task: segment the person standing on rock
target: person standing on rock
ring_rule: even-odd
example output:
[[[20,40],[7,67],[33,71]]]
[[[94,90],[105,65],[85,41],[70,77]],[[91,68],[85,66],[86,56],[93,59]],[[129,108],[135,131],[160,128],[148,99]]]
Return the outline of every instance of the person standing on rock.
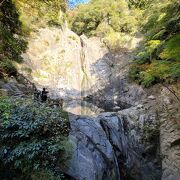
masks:
[[[47,98],[47,95],[49,92],[45,90],[47,89],[43,88],[43,90],[41,94],[41,98],[42,102],[46,102]]]

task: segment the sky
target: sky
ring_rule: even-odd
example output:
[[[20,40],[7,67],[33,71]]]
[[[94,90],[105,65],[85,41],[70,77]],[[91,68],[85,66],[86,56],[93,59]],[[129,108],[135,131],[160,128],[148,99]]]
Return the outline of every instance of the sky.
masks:
[[[76,6],[81,3],[85,3],[89,1],[90,0],[69,0],[70,7],[72,8]]]

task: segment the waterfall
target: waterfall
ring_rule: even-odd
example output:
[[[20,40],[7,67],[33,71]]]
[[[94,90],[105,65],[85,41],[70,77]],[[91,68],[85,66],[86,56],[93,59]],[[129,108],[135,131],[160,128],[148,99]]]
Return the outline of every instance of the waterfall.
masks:
[[[80,38],[81,44],[80,60],[81,64],[81,69],[83,74],[82,74],[81,89],[81,97],[83,97],[87,95],[87,91],[91,88],[91,79],[88,75],[87,68],[86,60],[86,56],[84,47],[85,45],[82,39],[83,38]]]

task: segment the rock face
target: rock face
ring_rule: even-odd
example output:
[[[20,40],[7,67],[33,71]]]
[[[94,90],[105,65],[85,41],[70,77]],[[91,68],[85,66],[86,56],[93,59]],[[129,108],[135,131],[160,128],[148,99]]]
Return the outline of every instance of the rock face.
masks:
[[[128,110],[119,111],[118,113],[103,113],[98,116],[93,118],[87,117],[83,117],[71,115],[70,117],[71,127],[71,131],[70,138],[73,143],[73,153],[72,158],[69,165],[69,168],[66,173],[76,179],[81,180],[85,179],[90,180],[110,180],[129,179],[145,180],[160,179],[161,167],[155,159],[154,154],[155,156],[156,152],[151,152],[155,149],[154,144],[146,150],[142,142],[142,137],[138,130],[141,126],[137,120],[142,118],[141,112],[136,108],[132,108]],[[144,123],[148,122],[152,116],[148,115],[143,115]],[[134,118],[132,115],[134,112]]]
[[[142,87],[128,82],[127,76],[128,68],[128,61],[129,56],[127,52],[123,52],[119,54],[110,53],[106,56],[111,56],[111,64],[113,64],[110,70],[109,82],[105,87],[86,97],[85,100],[95,104],[106,111],[118,111],[116,112],[102,113],[95,117],[81,117],[71,118],[71,124],[72,130],[71,135],[71,139],[74,143],[73,157],[69,166],[68,174],[77,179],[99,179],[97,180],[106,179],[149,180],[161,180],[161,167],[159,135],[158,118],[156,111],[157,103],[155,97],[145,91]]]
[[[179,180],[180,178],[180,132],[178,128],[179,125],[180,127],[179,110],[179,105],[177,100],[170,91],[169,92],[167,88],[161,88],[161,99],[159,99],[163,108],[164,109],[166,109],[160,113],[160,140],[162,159],[162,171],[163,169],[162,175],[162,179],[165,180]],[[171,90],[174,87],[170,87]]]
[[[92,87],[96,86],[96,89],[101,87],[105,83],[109,76],[109,67],[104,58],[104,61],[100,61],[107,52],[107,49],[102,47],[102,44],[99,39],[95,38],[88,39],[84,36],[79,37],[71,31],[66,27],[62,29],[54,28],[49,28],[39,29],[39,31],[32,34],[28,42],[28,48],[26,53],[22,55],[25,61],[26,66],[32,70],[31,79],[39,88],[46,87],[50,90],[51,96],[58,97],[67,97],[74,98],[81,97],[83,93],[88,94],[88,92]],[[28,77],[27,72],[23,70],[28,69],[23,66],[21,69],[22,73]],[[103,69],[103,73],[99,74],[100,69]],[[100,77],[103,81],[99,81]]]
[[[95,119],[79,117],[78,118],[72,121],[71,124],[72,130],[71,135],[71,139],[74,143],[74,149],[73,156],[68,173],[70,175],[76,179],[82,180],[85,179],[89,180],[102,179],[120,179],[120,177],[118,165],[116,157],[114,153],[113,148],[109,140],[99,122]]]
[[[23,96],[28,94],[29,93],[29,89],[23,84],[18,83],[16,79],[15,78],[11,78],[8,82],[0,81],[0,96]]]

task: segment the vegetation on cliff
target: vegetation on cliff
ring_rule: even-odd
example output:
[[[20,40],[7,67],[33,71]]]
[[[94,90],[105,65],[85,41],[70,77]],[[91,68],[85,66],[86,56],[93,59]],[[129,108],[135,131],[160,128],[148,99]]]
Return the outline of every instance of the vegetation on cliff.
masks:
[[[180,76],[180,51],[179,19],[180,15],[179,12],[180,6],[176,0],[144,0],[140,1],[132,0],[127,1],[123,0],[116,1],[114,0],[93,0],[87,4],[81,5],[68,13],[70,25],[73,31],[80,35],[85,34],[88,36],[100,36],[109,49],[119,51],[126,44],[131,41],[133,37],[140,33],[145,36],[144,40],[139,48],[135,50],[135,60],[130,71],[130,77],[146,87],[148,87],[159,82],[173,82],[179,80]]]
[[[7,1],[2,1],[0,5],[0,78],[5,77],[9,75],[13,75],[16,74],[16,69],[14,63],[15,62],[20,62],[22,61],[21,54],[26,48],[26,44],[21,35],[22,35],[22,23],[18,20],[19,16],[19,15],[14,4],[13,4],[11,0],[5,0]]]
[[[89,3],[80,5],[75,8],[68,11],[68,21],[72,30],[79,35],[84,34],[88,36],[99,36],[109,49],[118,51],[130,42],[136,35],[140,33],[144,34],[145,38],[140,47],[135,50],[135,60],[130,71],[130,77],[139,83],[147,87],[159,82],[173,82],[179,80],[180,76],[180,68],[179,55],[180,51],[179,41],[180,37],[179,32],[179,10],[180,6],[176,0],[143,0],[139,1],[133,0],[128,1],[124,0],[114,1],[116,0],[91,0]],[[66,18],[67,2],[64,0],[58,0],[54,1],[50,0],[46,1],[38,0],[27,1],[23,0],[8,0],[2,2],[0,6],[1,11],[0,16],[0,41],[2,42],[0,46],[0,77],[11,75],[16,73],[16,69],[13,62],[21,62],[22,60],[20,55],[26,48],[26,43],[22,37],[22,35],[27,35],[33,30],[47,26],[62,26]]]
[[[124,43],[128,42],[137,31],[138,29],[138,21],[137,16],[134,15],[138,13],[141,14],[141,10],[133,10],[135,9],[130,10],[128,6],[128,3],[124,0],[115,1],[113,0],[93,0],[89,2],[91,3],[81,5],[76,8],[75,9],[68,12],[69,21],[71,29],[79,35],[86,34],[84,35],[91,36],[97,36],[101,37],[108,47],[112,49],[116,49]]]
[[[0,3],[0,78],[4,78],[8,76],[16,74],[15,62],[21,63],[22,61],[21,55],[26,49],[27,44],[25,38],[31,32],[40,28],[48,26],[63,26],[65,17],[64,13],[66,10],[66,4],[67,4],[65,0],[46,0],[48,1],[40,0],[33,0],[29,1],[23,0],[5,0]]]
[[[66,0],[33,0],[29,1],[23,0],[13,0],[20,15],[20,16],[19,20],[22,22],[23,28],[26,31],[36,30],[39,28],[46,27],[47,25],[50,26],[59,26],[61,27],[64,23],[65,18],[64,13],[66,11],[67,5]]]
[[[173,0],[169,1],[170,0],[166,0],[160,1],[156,0],[156,3],[152,3],[150,7],[144,11],[144,17],[145,21],[142,28],[142,31],[145,35],[145,39],[139,48],[135,52],[136,55],[135,60],[130,71],[130,76],[139,83],[145,85],[143,86],[148,87],[159,82],[163,82],[170,83],[179,81],[180,77],[180,36],[179,32],[180,26],[179,21],[180,23],[180,16],[179,9],[180,11],[180,6],[177,1]]]

